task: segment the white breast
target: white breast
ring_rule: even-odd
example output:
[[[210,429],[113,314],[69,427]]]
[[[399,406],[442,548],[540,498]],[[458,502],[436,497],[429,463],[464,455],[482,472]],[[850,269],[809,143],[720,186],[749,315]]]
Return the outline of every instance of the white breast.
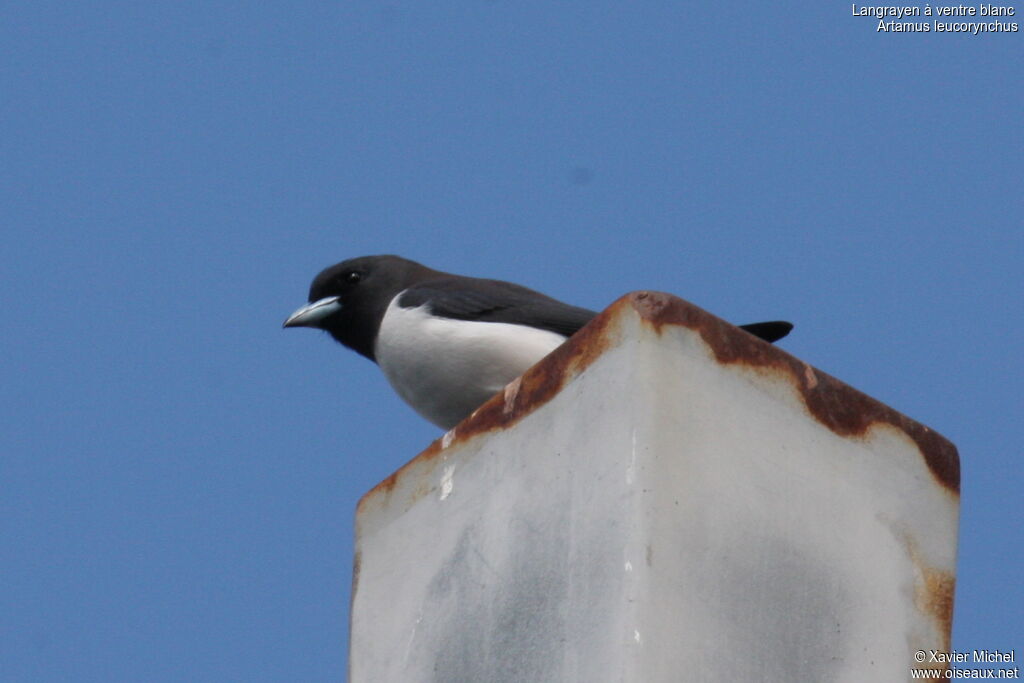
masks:
[[[396,304],[401,295],[392,300],[382,321],[375,346],[376,360],[396,392],[422,416],[444,429],[451,428],[514,379],[565,341],[565,337],[557,333],[506,323],[464,321],[431,317],[427,305],[412,309],[402,308]]]

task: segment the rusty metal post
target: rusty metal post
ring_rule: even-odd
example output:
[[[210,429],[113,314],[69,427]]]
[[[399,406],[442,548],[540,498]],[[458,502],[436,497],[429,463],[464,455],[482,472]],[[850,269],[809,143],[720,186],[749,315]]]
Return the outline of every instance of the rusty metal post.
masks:
[[[357,511],[357,543],[351,624],[350,677],[353,682],[556,681],[893,681],[910,679],[916,650],[949,650],[954,585],[959,496],[959,461],[955,448],[940,435],[789,355],[673,296],[643,291],[622,297],[572,339],[364,497]]]

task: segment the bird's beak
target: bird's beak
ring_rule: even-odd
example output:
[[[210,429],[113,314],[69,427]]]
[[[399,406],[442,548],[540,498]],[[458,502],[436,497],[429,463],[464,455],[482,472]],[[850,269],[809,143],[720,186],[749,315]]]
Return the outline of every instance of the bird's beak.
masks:
[[[309,327],[319,327],[322,320],[342,309],[339,296],[330,296],[310,303],[296,310],[283,324],[283,328],[304,326]]]

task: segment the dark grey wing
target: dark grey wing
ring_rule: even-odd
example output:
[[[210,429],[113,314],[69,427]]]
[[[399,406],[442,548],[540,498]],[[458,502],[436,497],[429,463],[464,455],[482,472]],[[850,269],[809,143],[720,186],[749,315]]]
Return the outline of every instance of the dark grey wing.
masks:
[[[453,277],[420,283],[406,290],[397,302],[403,307],[416,307],[427,303],[433,315],[460,320],[519,324],[570,336],[596,316],[596,312],[569,305],[530,289],[503,281],[461,277]]]
[[[597,316],[596,312],[567,304],[525,287],[502,281],[453,276],[447,278],[428,281],[409,288],[400,297],[399,304],[404,307],[417,307],[427,303],[434,315],[461,320],[521,324],[558,333],[569,337]],[[739,326],[744,330],[768,342],[774,342],[786,336],[794,326],[786,321],[769,321]]]

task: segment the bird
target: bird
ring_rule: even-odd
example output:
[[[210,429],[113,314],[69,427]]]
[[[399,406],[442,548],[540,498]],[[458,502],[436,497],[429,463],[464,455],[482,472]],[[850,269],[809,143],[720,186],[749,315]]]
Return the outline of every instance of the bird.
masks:
[[[348,259],[323,269],[311,282],[307,302],[284,320],[283,328],[306,327],[327,331],[333,339],[377,364],[397,394],[420,415],[442,429],[449,430],[593,319],[598,313],[562,302],[537,291],[510,282],[457,275],[440,271],[395,255],[377,255]],[[793,326],[783,320],[740,326],[769,343],[786,336]]]

